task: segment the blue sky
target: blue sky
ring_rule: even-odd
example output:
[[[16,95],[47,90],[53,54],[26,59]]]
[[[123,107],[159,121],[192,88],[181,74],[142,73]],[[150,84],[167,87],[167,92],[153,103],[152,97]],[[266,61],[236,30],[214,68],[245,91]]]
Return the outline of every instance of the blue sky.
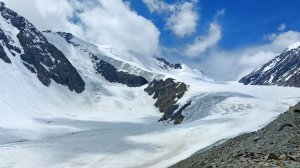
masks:
[[[217,80],[236,80],[274,58],[290,45],[300,41],[300,0],[43,0],[42,0],[3,0],[8,6],[25,17],[41,30],[63,31],[72,33],[86,41],[100,45],[109,45],[134,51],[146,56],[159,56],[167,58],[170,62],[178,62],[186,64],[190,67],[200,69],[205,72],[208,76]],[[69,18],[77,18],[75,22]]]
[[[171,52],[164,54],[169,60],[184,62],[195,68],[201,69],[211,77],[220,80],[236,80],[262,65],[280,53],[289,45],[300,40],[298,37],[300,29],[300,9],[299,11],[300,4],[299,0],[203,0],[195,1],[193,9],[199,16],[195,32],[183,37],[177,36],[170,29],[166,28],[166,23],[170,13],[158,12],[151,12],[145,3],[145,1],[130,1],[131,8],[139,14],[152,21],[160,31],[160,45],[172,49],[179,50],[179,52]],[[189,57],[182,53],[189,44],[196,44],[195,39],[204,36],[204,40],[207,40],[209,28],[212,23],[219,25],[221,30],[221,36],[219,40],[208,49],[203,52],[196,52],[195,56]],[[163,2],[170,5],[192,1],[168,0]],[[216,18],[217,12],[223,10],[224,14]],[[156,0],[149,0],[153,2]]]
[[[160,41],[162,45],[169,47],[178,47],[185,44],[191,40],[193,36],[202,35],[207,29],[209,24],[214,18],[217,11],[225,9],[225,15],[218,18],[218,22],[222,25],[222,29],[223,37],[218,44],[225,49],[233,49],[245,46],[252,45],[259,43],[266,43],[264,36],[271,33],[280,31],[278,30],[279,24],[286,24],[286,29],[290,29],[300,31],[300,20],[298,16],[300,16],[300,0],[271,0],[273,1],[265,0],[201,0],[195,7],[201,18],[198,22],[197,31],[190,36],[183,38],[179,38],[173,34],[170,30],[165,29],[165,15],[161,15],[156,13],[151,13],[143,1],[131,1],[131,7],[141,15],[151,20],[161,31]],[[177,0],[169,0],[165,2],[171,3],[181,2]]]

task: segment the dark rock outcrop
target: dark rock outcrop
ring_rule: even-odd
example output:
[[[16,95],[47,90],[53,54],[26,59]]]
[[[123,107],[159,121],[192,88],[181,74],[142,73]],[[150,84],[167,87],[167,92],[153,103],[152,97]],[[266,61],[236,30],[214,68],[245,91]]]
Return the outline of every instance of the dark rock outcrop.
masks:
[[[177,101],[184,95],[188,88],[188,86],[184,83],[179,82],[175,82],[173,78],[169,78],[164,81],[165,80],[155,80],[149,83],[148,87],[144,89],[149,95],[153,95],[153,98],[157,100],[155,104],[154,104],[159,110],[163,115],[160,121],[169,120],[175,120],[174,123],[176,124],[180,124],[183,119],[185,117],[181,115],[181,113],[189,104],[190,106],[190,102],[183,106],[177,111],[176,110],[180,107],[178,106]]]
[[[294,107],[287,112],[282,114],[275,120],[262,129],[256,132],[244,134],[232,139],[226,141],[221,144],[217,143],[216,145],[211,146],[205,150],[203,150],[187,159],[182,161],[171,167],[174,168],[191,168],[214,167],[290,167],[300,167],[300,114],[292,111],[300,108],[300,102]]]
[[[107,81],[114,83],[119,83],[127,85],[129,87],[139,87],[144,85],[148,83],[148,81],[144,78],[143,77],[127,73],[128,72],[119,71],[113,66],[110,64],[102,60],[99,60],[96,64],[96,68],[97,72],[101,74]]]
[[[71,41],[74,37],[73,34],[65,32],[55,32],[62,37],[69,43],[76,47],[80,46],[78,45],[80,44],[77,44]]]
[[[15,12],[5,7],[4,3],[0,3],[0,12],[1,16],[7,20],[13,26],[19,30],[17,37],[24,51],[21,53],[21,49],[11,44],[15,43],[2,31],[0,31],[0,38],[13,55],[16,55],[13,53],[19,53],[22,60],[25,66],[32,72],[36,73],[38,78],[45,86],[49,86],[52,78],[56,83],[67,86],[71,91],[75,91],[79,93],[83,92],[85,88],[85,84],[83,80],[76,70],[61,51],[59,50],[46,39],[40,31],[39,31],[30,23],[23,17],[19,15]]]
[[[1,44],[0,47],[0,57],[3,61],[7,63],[11,63],[11,61],[4,50],[3,46]]]
[[[162,58],[156,58],[158,57],[154,58],[158,61],[159,61],[160,65],[159,63],[160,68],[165,69],[163,70],[168,70],[168,68],[178,69],[182,69],[182,68],[181,64],[173,64],[169,63],[166,59]]]
[[[248,75],[242,78],[239,82],[244,84],[247,85],[274,85],[283,86],[296,87],[300,87],[300,47],[292,49],[287,49],[282,53],[278,56],[258,69],[254,71]]]

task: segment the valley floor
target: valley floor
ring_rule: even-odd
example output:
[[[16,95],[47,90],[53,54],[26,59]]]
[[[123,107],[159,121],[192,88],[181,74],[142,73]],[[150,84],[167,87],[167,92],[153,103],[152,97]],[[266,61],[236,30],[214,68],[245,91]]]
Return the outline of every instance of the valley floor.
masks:
[[[0,90],[6,97],[1,100],[1,109],[0,130],[0,168],[37,168],[41,167],[54,168],[79,168],[86,167],[90,168],[131,167],[167,167],[187,158],[199,150],[207,147],[218,141],[234,137],[246,132],[256,131],[272,121],[291,105],[299,101],[300,90],[296,88],[289,88],[266,86],[245,86],[233,83],[214,83],[200,82],[190,86],[189,90],[179,102],[186,103],[191,97],[195,102],[185,113],[186,118],[181,125],[174,125],[170,122],[157,122],[161,115],[154,107],[154,100],[144,92],[142,88],[135,89],[127,88],[117,85],[110,86],[110,94],[97,96],[93,100],[89,94],[94,92],[86,92],[80,95],[63,91],[64,87],[56,86],[44,89],[37,81],[35,85],[25,85],[31,88],[14,87],[2,86]],[[14,81],[19,81],[12,78],[10,85],[14,85]],[[21,86],[22,81],[16,86]],[[20,94],[12,94],[13,91]]]

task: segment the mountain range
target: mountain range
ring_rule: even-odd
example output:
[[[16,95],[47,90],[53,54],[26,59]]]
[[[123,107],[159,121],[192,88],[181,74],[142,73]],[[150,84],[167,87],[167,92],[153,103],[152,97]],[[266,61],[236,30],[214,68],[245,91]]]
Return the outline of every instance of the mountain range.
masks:
[[[300,48],[292,46],[269,63],[240,80],[244,85],[237,82],[218,82],[208,77],[200,70],[194,69],[182,63],[171,63],[162,57],[150,57],[113,46],[92,44],[79,38],[68,32],[41,31],[26,19],[7,7],[1,1],[0,6],[0,90],[1,94],[0,101],[0,165],[6,167],[96,167],[100,165],[104,167],[164,167],[169,166],[218,141],[261,128],[275,118],[286,109],[300,100],[300,94],[298,78],[300,62],[298,57]],[[259,86],[248,85],[269,85],[292,86],[296,87]]]

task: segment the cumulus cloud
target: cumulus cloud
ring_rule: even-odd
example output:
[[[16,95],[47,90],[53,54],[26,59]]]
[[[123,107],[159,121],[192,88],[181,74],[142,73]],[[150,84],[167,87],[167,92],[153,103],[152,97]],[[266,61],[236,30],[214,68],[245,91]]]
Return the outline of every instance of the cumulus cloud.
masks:
[[[209,49],[215,46],[222,37],[221,28],[219,24],[215,23],[211,23],[209,27],[209,31],[208,32],[205,36],[201,36],[196,38],[193,43],[187,45],[185,52],[185,56],[186,55],[190,57],[196,57],[205,52]]]
[[[151,12],[165,13],[169,14],[166,20],[166,28],[170,30],[176,35],[180,37],[184,37],[190,35],[196,31],[197,23],[199,20],[199,15],[196,10],[195,7],[198,2],[198,0],[189,0],[191,1],[178,2],[173,4],[169,4],[163,1],[159,0],[143,0],[144,2],[148,7]]]
[[[111,1],[103,0],[4,0],[7,6],[11,8],[27,18],[40,29],[43,30],[50,29],[56,31],[65,31],[70,32],[90,42],[97,44],[106,44],[130,50],[147,55],[152,55],[159,52],[159,40],[160,32],[151,21],[139,15],[129,7],[128,3],[121,0],[109,0]]]
[[[193,9],[194,4],[191,2],[184,2],[167,20],[167,25],[166,23],[167,28],[171,30],[173,32],[178,36],[183,37],[191,34],[195,32],[197,24],[198,18],[198,13],[194,10]]]
[[[194,64],[194,66],[200,67],[210,76],[216,79],[221,80],[237,80],[247,74],[251,72],[255,69],[266,63],[278,55],[286,49],[290,45],[300,41],[300,32],[294,31],[288,31],[277,34],[272,34],[272,38],[270,38],[268,43],[261,45],[257,45],[240,48],[233,50],[229,51],[221,50],[222,49],[211,50],[207,55],[200,63]],[[191,64],[196,61],[191,60]]]
[[[78,17],[79,17],[81,21],[86,27],[85,33],[86,37],[92,41],[95,41],[99,44],[110,44],[112,45],[130,49],[144,54],[148,54],[152,55],[159,50],[159,31],[152,22],[139,15],[134,11],[130,10],[129,6],[124,4],[121,0],[113,1],[101,0],[101,6],[84,12],[80,13]]]

